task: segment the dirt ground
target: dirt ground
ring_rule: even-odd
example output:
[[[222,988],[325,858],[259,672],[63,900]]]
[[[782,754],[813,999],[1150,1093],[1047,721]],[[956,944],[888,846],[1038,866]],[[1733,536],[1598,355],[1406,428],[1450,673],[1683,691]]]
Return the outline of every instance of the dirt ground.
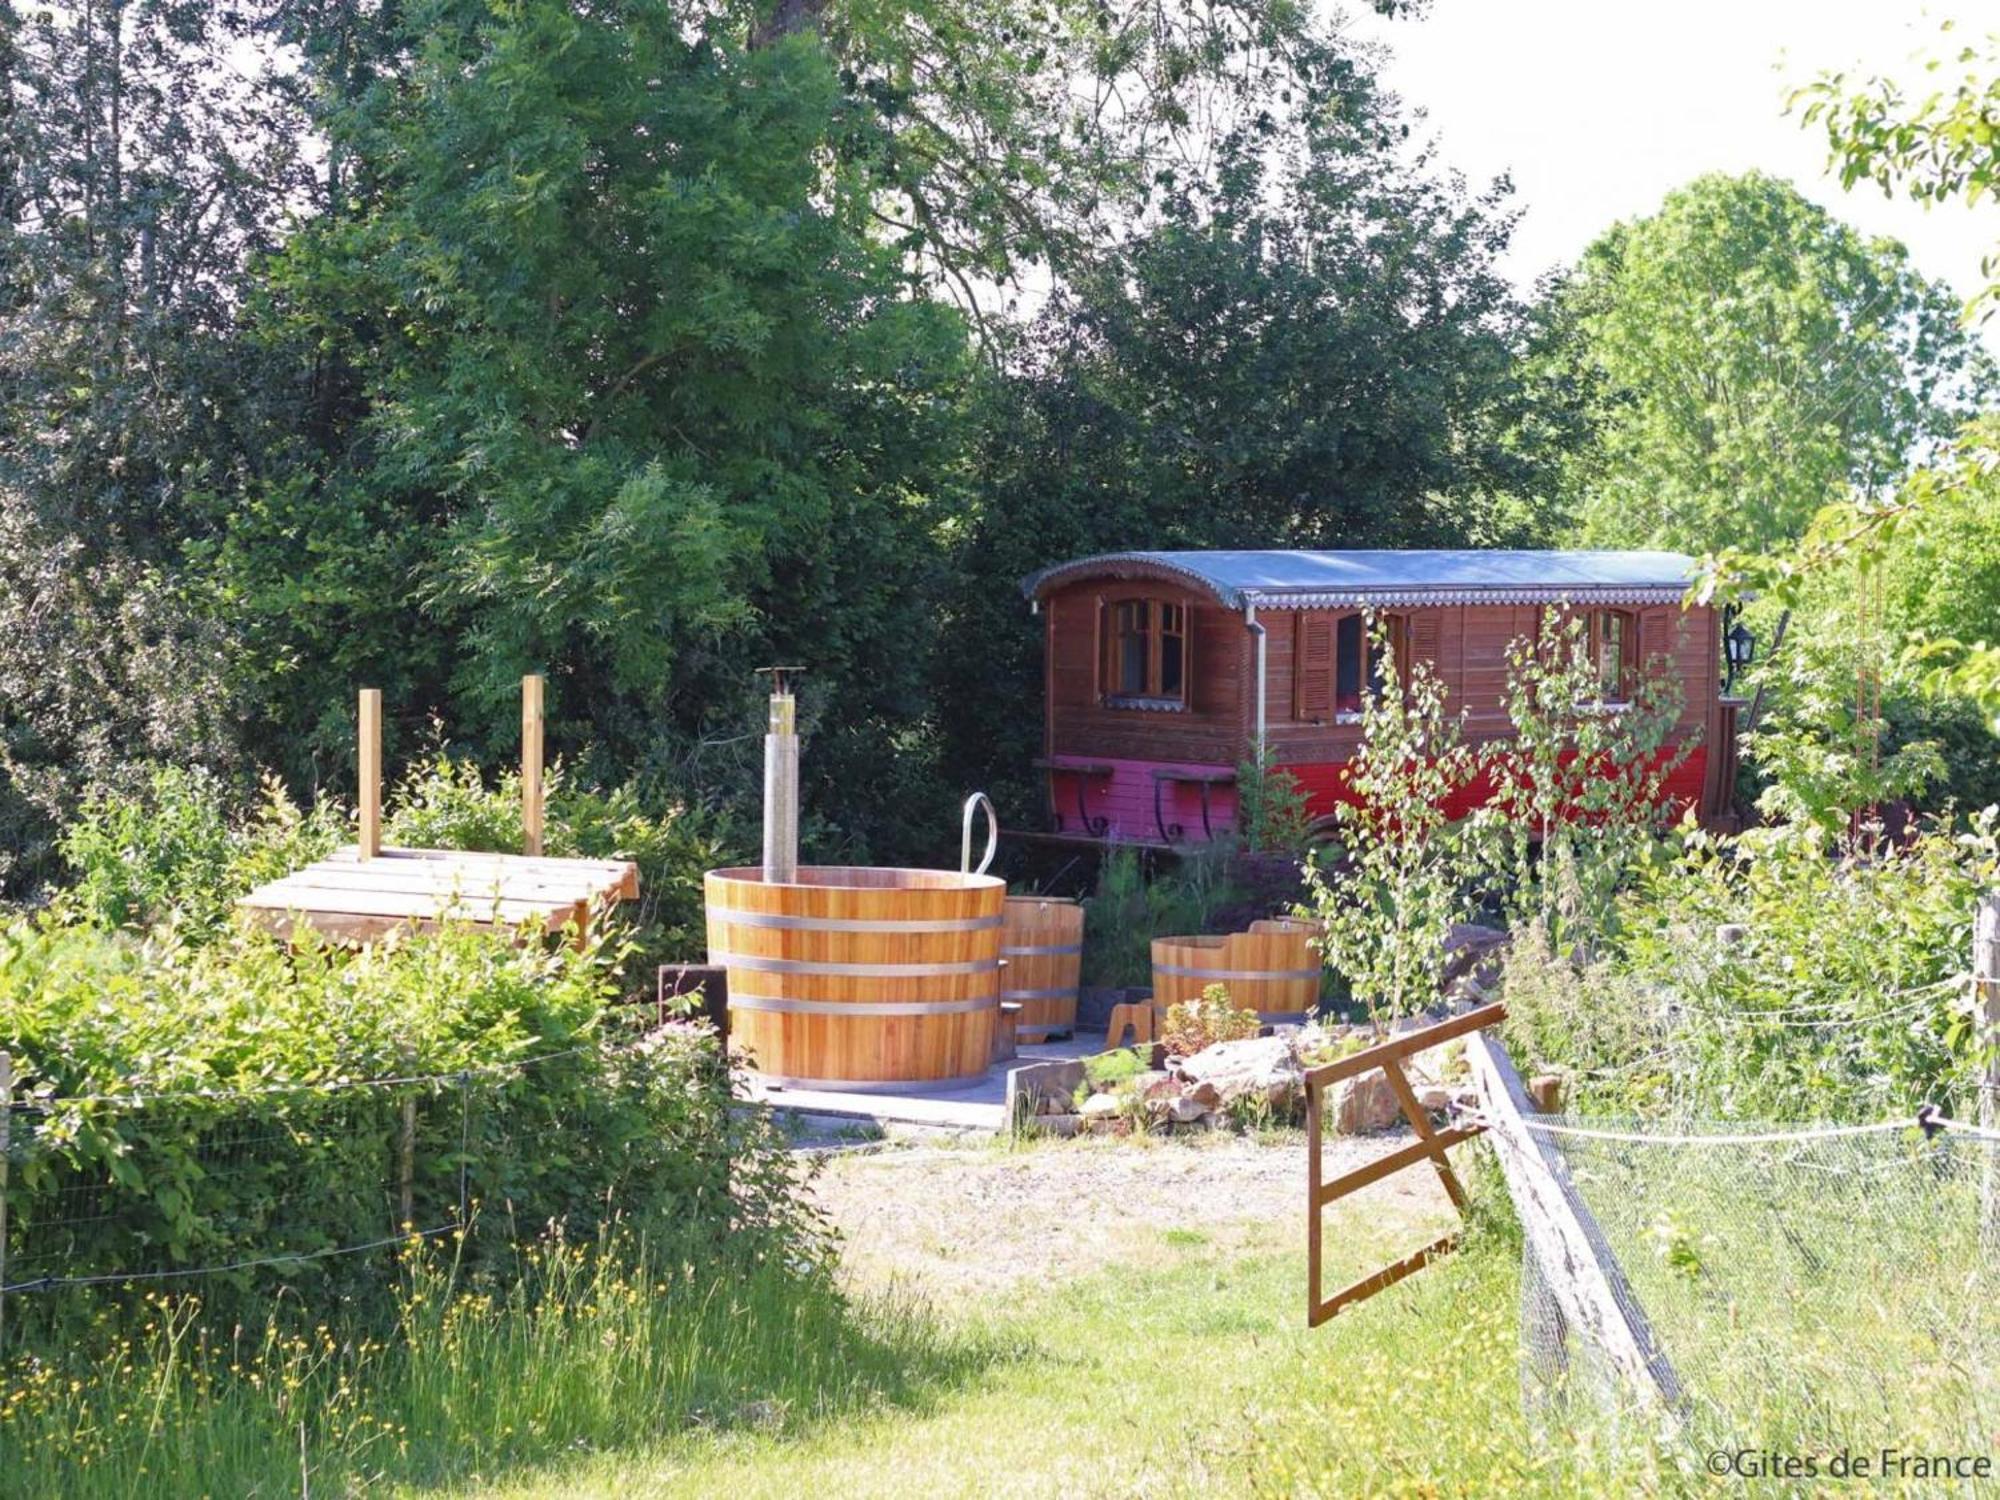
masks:
[[[973,1290],[991,1294],[1023,1281],[1052,1282],[1118,1264],[1139,1268],[1195,1243],[1223,1251],[1275,1251],[1304,1245],[1306,1165],[1303,1139],[1260,1140],[1214,1136],[1171,1140],[1088,1139],[1023,1147],[903,1145],[831,1156],[814,1186],[817,1199],[843,1233],[846,1274],[861,1286],[901,1280],[942,1301]],[[1342,1222],[1366,1222],[1372,1233],[1408,1226],[1412,1248],[1452,1212],[1433,1171],[1420,1166],[1397,1173],[1328,1209],[1324,1223],[1330,1245],[1338,1242]],[[1323,1147],[1325,1177],[1332,1178],[1405,1142],[1406,1132],[1331,1140]]]

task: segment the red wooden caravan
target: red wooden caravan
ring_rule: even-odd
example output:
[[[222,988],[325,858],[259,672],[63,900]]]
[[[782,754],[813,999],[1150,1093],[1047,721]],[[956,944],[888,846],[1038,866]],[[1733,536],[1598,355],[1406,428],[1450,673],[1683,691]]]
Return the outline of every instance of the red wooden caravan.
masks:
[[[1401,659],[1427,660],[1444,682],[1475,743],[1512,733],[1505,711],[1506,652],[1513,639],[1536,635],[1541,610],[1564,607],[1584,615],[1608,707],[1625,698],[1642,664],[1663,661],[1680,680],[1684,707],[1673,735],[1693,747],[1671,776],[1669,793],[1713,824],[1727,817],[1734,778],[1737,700],[1724,695],[1720,612],[1685,604],[1694,565],[1688,557],[1660,551],[1128,551],[1063,562],[1031,576],[1022,587],[1045,621],[1045,748],[1041,759],[1056,833],[1091,840],[1168,843],[1210,838],[1234,824],[1236,766],[1254,759],[1259,742],[1303,784],[1319,819],[1331,813],[1342,766],[1356,752],[1368,648],[1364,612],[1386,622]]]

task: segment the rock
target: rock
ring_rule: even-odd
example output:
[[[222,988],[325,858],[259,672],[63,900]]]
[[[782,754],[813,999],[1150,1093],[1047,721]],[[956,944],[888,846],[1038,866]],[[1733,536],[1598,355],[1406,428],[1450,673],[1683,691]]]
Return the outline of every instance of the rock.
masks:
[[[1092,1094],[1084,1100],[1078,1112],[1087,1121],[1095,1121],[1115,1118],[1121,1113],[1122,1103],[1116,1095],[1107,1093]]]
[[[1454,923],[1450,929],[1444,945],[1444,956],[1439,978],[1440,991],[1449,992],[1455,981],[1469,978],[1488,991],[1498,984],[1504,951],[1509,941],[1508,933],[1476,924]]]
[[[1386,1077],[1378,1070],[1371,1070],[1335,1084],[1330,1111],[1334,1133],[1351,1135],[1361,1134],[1388,1128],[1402,1119],[1400,1105]]]
[[[1170,1072],[1159,1070],[1139,1074],[1133,1081],[1134,1091],[1140,1098],[1149,1102],[1176,1096],[1180,1091],[1180,1085]]]
[[[1718,926],[1715,933],[1718,946],[1726,949],[1739,946],[1746,942],[1751,934],[1748,925],[1733,923],[1726,923]]]
[[[1445,1112],[1449,1109],[1454,1091],[1441,1084],[1429,1084],[1416,1090],[1418,1102],[1426,1112],[1436,1114]]]
[[[1538,1111],[1542,1113],[1557,1113],[1561,1111],[1564,1081],[1559,1075],[1545,1074],[1536,1076],[1527,1083],[1526,1088]]]
[[[1035,1118],[1034,1129],[1039,1132],[1056,1137],[1067,1138],[1077,1135],[1085,1123],[1082,1115],[1074,1113],[1041,1115]]]
[[[1059,1102],[1058,1113],[1068,1110],[1077,1090],[1084,1082],[1085,1075],[1082,1061],[1057,1059],[1027,1063],[1009,1069],[1007,1074],[1005,1106],[1007,1119],[1018,1119],[1025,1113],[1043,1113],[1042,1100],[1051,1099]]]
[[[1038,1115],[1049,1116],[1071,1113],[1075,1109],[1074,1094],[1062,1096],[1053,1093],[1035,1094]]]
[[[1220,1090],[1214,1082],[1205,1080],[1195,1083],[1186,1089],[1184,1097],[1198,1103],[1203,1110],[1210,1110],[1220,1108],[1224,1102]]]
[[[1180,1095],[1165,1100],[1167,1119],[1178,1125],[1186,1125],[1206,1116],[1209,1110],[1189,1096]]]
[[[1303,1090],[1303,1073],[1296,1035],[1252,1038],[1215,1044],[1183,1062],[1180,1072],[1192,1085],[1211,1084],[1224,1104],[1251,1097],[1273,1106],[1283,1105]]]

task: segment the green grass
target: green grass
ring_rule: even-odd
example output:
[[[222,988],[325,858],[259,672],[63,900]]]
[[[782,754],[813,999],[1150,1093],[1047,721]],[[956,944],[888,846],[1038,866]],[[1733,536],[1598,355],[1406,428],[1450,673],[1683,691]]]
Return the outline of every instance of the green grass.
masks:
[[[404,1266],[401,1320],[385,1338],[353,1342],[307,1324],[224,1345],[189,1332],[188,1311],[156,1302],[154,1323],[98,1362],[14,1367],[0,1378],[0,1491],[26,1496],[343,1494],[573,1496],[874,1497],[1043,1494],[1070,1496],[1544,1496],[1753,1494],[1777,1491],[1699,1474],[1700,1450],[1656,1451],[1639,1421],[1611,1424],[1590,1404],[1525,1416],[1519,1376],[1519,1248],[1508,1225],[1479,1214],[1461,1251],[1316,1331],[1303,1328],[1303,1262],[1277,1227],[1247,1250],[1192,1227],[1166,1228],[1146,1243],[1144,1268],[1110,1264],[1061,1286],[1031,1280],[950,1306],[928,1307],[894,1286],[857,1298],[770,1266],[719,1267],[663,1246],[603,1256],[564,1246],[544,1250],[520,1289],[495,1302],[454,1286],[437,1260]],[[1332,1284],[1407,1250],[1414,1227],[1362,1201],[1327,1217]],[[1765,1447],[1825,1437],[1803,1419],[1817,1407],[1759,1411]],[[1648,1266],[1633,1266],[1665,1312],[1673,1305]]]

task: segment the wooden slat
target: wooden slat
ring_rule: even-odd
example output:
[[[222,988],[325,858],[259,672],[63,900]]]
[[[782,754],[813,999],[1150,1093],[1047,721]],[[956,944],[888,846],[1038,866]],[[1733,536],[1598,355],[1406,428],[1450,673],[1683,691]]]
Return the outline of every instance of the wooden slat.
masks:
[[[1398,1061],[1392,1059],[1384,1063],[1383,1071],[1413,1132],[1422,1140],[1434,1141],[1437,1134]],[[1448,1196],[1461,1214],[1467,1209],[1467,1197],[1445,1154],[1440,1150],[1432,1158],[1432,1163]]]
[[[1343,1175],[1320,1188],[1319,1203],[1324,1206],[1428,1157],[1441,1158],[1446,1148],[1478,1136],[1481,1132],[1481,1126],[1454,1126],[1389,1153]]]
[[[1506,1008],[1503,1002],[1495,1002],[1433,1025],[1403,1033],[1379,1044],[1309,1071],[1306,1076],[1310,1084],[1325,1086],[1380,1066],[1386,1061],[1398,1060],[1505,1020]]]
[[[1677,1374],[1659,1345],[1614,1255],[1549,1138],[1527,1127],[1527,1117],[1535,1112],[1505,1050],[1492,1038],[1474,1034],[1466,1046],[1480,1090],[1482,1110],[1522,1226],[1537,1255],[1549,1290],[1571,1325],[1592,1340],[1642,1401],[1671,1423],[1677,1421],[1683,1398]]]
[[[637,898],[639,883],[637,864],[630,861],[536,857],[476,851],[422,850],[394,847],[381,849],[378,861],[369,861],[370,869],[406,862],[455,867],[465,872],[468,879],[495,871],[532,873],[553,878],[575,877],[580,892],[586,891],[595,898],[629,900]],[[354,845],[335,850],[322,864],[355,864],[360,858]]]
[[[1392,1285],[1455,1248],[1459,1236],[1452,1232],[1413,1253],[1346,1287],[1324,1302],[1316,1305],[1309,1312],[1308,1326],[1318,1326],[1348,1307],[1368,1298]]]
[[[536,901],[592,899],[611,894],[603,885],[584,885],[573,879],[560,879],[531,872],[496,873],[455,871],[447,867],[426,868],[379,858],[362,864],[316,864],[282,878],[288,882],[303,882],[333,890],[373,890],[423,892],[467,898]]]
[[[275,882],[249,894],[238,904],[258,908],[397,917],[446,918],[475,922],[520,922],[540,917],[568,919],[583,904],[573,900],[483,900],[435,892],[330,888],[295,879]]]

